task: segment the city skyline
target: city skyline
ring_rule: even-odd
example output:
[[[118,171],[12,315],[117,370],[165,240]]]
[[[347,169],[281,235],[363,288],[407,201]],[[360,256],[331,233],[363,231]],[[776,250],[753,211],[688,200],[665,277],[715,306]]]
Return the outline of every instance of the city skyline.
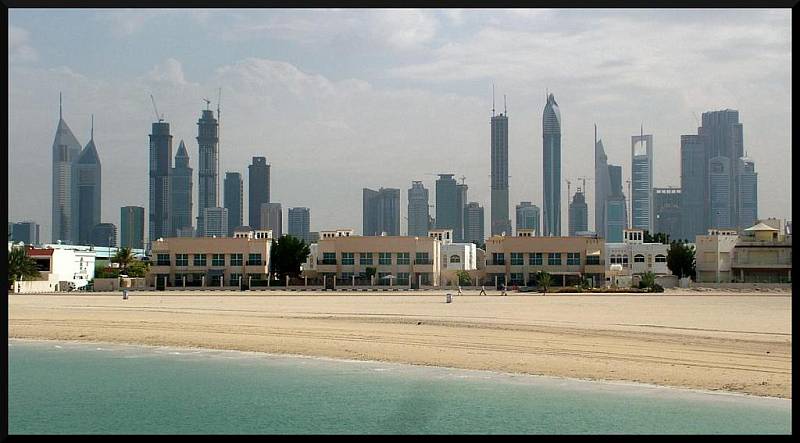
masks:
[[[541,207],[541,125],[539,121],[546,87],[557,96],[563,121],[561,204],[562,233],[568,204],[563,179],[594,175],[584,158],[591,154],[592,123],[600,125],[610,163],[623,165],[623,184],[630,176],[628,142],[642,121],[656,140],[653,187],[680,186],[680,135],[696,133],[695,114],[728,108],[738,110],[744,126],[744,145],[759,174],[758,215],[791,218],[791,193],[777,196],[768,189],[785,187],[790,178],[791,138],[786,117],[791,115],[789,88],[746,80],[749,68],[719,76],[696,77],[680,86],[648,89],[635,81],[628,85],[639,92],[683,97],[656,111],[644,110],[645,94],[640,105],[608,96],[610,86],[598,80],[593,91],[568,81],[572,74],[561,68],[541,80],[523,82],[496,69],[465,73],[463,78],[436,78],[435,63],[399,61],[401,51],[426,51],[452,61],[435,41],[450,37],[464,49],[477,43],[462,33],[471,26],[488,36],[498,35],[500,24],[507,24],[506,31],[528,36],[521,25],[542,20],[542,14],[565,26],[596,12],[537,11],[529,17],[505,11],[461,13],[465,22],[457,26],[446,11],[400,13],[437,23],[433,36],[414,47],[397,47],[398,42],[386,37],[390,55],[398,56],[397,66],[367,68],[359,72],[332,72],[312,62],[314,50],[289,35],[289,45],[304,57],[287,58],[272,47],[252,49],[251,53],[234,60],[220,60],[215,70],[201,70],[189,52],[143,60],[114,89],[107,69],[94,72],[91,65],[49,56],[46,44],[59,45],[47,30],[35,35],[26,25],[47,16],[79,17],[81,10],[68,13],[10,11],[9,214],[12,220],[33,219],[50,233],[48,184],[34,180],[37,175],[49,175],[48,167],[36,162],[41,174],[24,174],[52,143],[58,90],[65,90],[64,117],[78,135],[88,133],[88,114],[94,113],[103,124],[97,127],[105,178],[101,220],[119,225],[119,207],[132,205],[147,207],[147,137],[153,118],[149,94],[153,93],[175,140],[187,139],[191,166],[197,170],[196,120],[206,98],[223,87],[221,107],[227,116],[221,123],[221,145],[225,146],[219,169],[243,172],[252,156],[265,155],[275,167],[272,201],[312,208],[316,215],[312,230],[359,227],[360,189],[372,183],[405,190],[414,179],[433,190],[434,180],[424,174],[450,172],[466,178],[471,200],[489,205],[488,130],[485,120],[489,115],[491,83],[495,81],[507,95],[515,117],[509,129],[509,202],[530,201]],[[704,44],[696,27],[701,16],[711,30],[732,27],[782,55],[785,71],[766,69],[759,53],[739,65],[761,69],[790,85],[788,12],[756,11],[745,20],[741,11],[728,11],[716,18],[695,10],[661,15],[629,12],[599,13],[598,18],[631,26],[633,16],[664,24],[669,33],[681,27],[676,17],[682,17],[700,47]],[[168,17],[178,20],[183,15],[167,12],[148,14],[130,34],[111,34],[116,43],[142,37],[156,23]],[[99,19],[88,26],[87,35],[105,30],[106,18],[118,15],[86,11]],[[437,117],[431,121],[409,116],[409,110],[422,105]],[[735,57],[744,45],[721,38],[712,46],[719,50],[727,45]],[[349,100],[368,107],[373,116],[340,107],[338,103]],[[315,177],[327,177],[322,192],[307,193]],[[18,189],[24,187],[40,197],[23,204]],[[320,19],[320,13],[284,13],[311,21]],[[30,97],[19,95],[35,79],[42,80]],[[359,137],[377,141],[372,149],[358,142]],[[592,60],[595,73],[602,74],[602,60]],[[267,112],[253,112],[256,101],[266,105]],[[659,38],[644,46],[657,48],[666,43]],[[299,119],[310,111],[317,114],[307,123]],[[274,14],[258,13],[258,17],[274,22]],[[209,21],[223,20],[227,14],[211,15]],[[587,38],[588,29],[574,30],[576,35]],[[404,75],[382,76],[375,72],[399,72]],[[371,130],[354,123],[365,118]],[[464,147],[460,155],[452,156],[454,146]],[[593,200],[588,198],[590,219],[594,213]],[[754,21],[750,30],[735,26]],[[578,54],[568,51],[566,61],[574,60]],[[399,207],[406,209],[407,201],[403,194]],[[489,40],[485,51],[500,44]],[[401,217],[401,233],[406,231],[405,220]],[[258,93],[262,100],[244,97]],[[709,91],[691,94],[704,86]],[[113,176],[120,185],[106,182]],[[390,118],[401,111],[403,119]],[[703,61],[706,70],[715,64]],[[334,98],[324,99],[327,90]]]

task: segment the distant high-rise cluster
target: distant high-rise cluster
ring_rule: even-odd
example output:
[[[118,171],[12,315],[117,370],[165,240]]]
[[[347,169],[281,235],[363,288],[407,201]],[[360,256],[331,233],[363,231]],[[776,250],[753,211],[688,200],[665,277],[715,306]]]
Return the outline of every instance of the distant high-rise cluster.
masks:
[[[625,199],[622,188],[622,167],[608,164],[602,140],[597,139],[595,126],[595,230],[597,235],[604,238],[609,242],[622,242],[623,236],[623,229],[627,228],[627,212]]]

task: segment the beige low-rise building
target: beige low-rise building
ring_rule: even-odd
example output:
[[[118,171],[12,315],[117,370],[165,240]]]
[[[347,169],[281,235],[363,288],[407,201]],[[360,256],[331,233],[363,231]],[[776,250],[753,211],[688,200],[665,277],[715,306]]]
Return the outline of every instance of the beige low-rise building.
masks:
[[[147,276],[148,286],[162,287],[203,286],[209,287],[232,286],[246,285],[250,283],[254,286],[268,279],[270,250],[272,239],[271,231],[235,231],[233,237],[221,238],[198,237],[194,238],[179,237],[159,239],[152,243],[152,265]]]
[[[733,259],[730,266],[733,281],[745,283],[791,283],[792,255],[792,246],[791,235],[786,235],[782,229],[782,224],[775,225],[761,222],[754,226],[744,230],[733,249]]]
[[[611,265],[619,263],[622,267],[622,271],[618,273],[619,276],[630,277],[651,272],[657,276],[670,274],[667,264],[667,257],[669,245],[660,243],[644,243],[644,231],[639,229],[623,229],[623,243],[605,243],[606,255],[606,274],[610,273]]]
[[[337,231],[321,231],[320,238],[303,268],[305,277],[309,278],[309,284],[325,284],[326,286],[379,285],[409,287],[440,286],[441,242],[435,238],[425,237],[393,236],[352,236],[352,230],[339,230]]]
[[[486,261],[484,283],[489,285],[504,284],[511,286],[536,286],[536,274],[540,271],[545,271],[552,276],[553,286],[573,285],[578,283],[581,277],[588,278],[594,286],[602,286],[605,282],[605,246],[603,238],[577,237],[493,236],[486,241]]]
[[[734,230],[709,229],[707,235],[700,235],[696,236],[695,247],[695,259],[696,281],[703,283],[727,283],[731,282],[731,267],[733,250],[738,240],[738,232]]]

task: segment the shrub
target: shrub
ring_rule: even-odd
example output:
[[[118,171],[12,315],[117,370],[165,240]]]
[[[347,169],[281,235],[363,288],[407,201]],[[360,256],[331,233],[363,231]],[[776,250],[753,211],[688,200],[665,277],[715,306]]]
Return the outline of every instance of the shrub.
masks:
[[[664,288],[660,285],[656,283],[650,288],[651,292],[662,293],[664,292]]]

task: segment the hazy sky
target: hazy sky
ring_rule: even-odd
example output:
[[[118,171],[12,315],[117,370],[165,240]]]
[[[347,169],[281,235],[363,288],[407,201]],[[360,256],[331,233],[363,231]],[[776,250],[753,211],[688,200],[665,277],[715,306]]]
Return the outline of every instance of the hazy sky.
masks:
[[[407,192],[412,180],[422,180],[435,204],[435,173],[466,175],[469,199],[485,206],[487,234],[489,226],[491,84],[496,83],[498,109],[507,93],[509,120],[510,216],[514,224],[514,205],[526,200],[542,205],[542,117],[546,90],[554,93],[562,115],[562,179],[584,176],[593,177],[593,123],[597,123],[610,163],[622,165],[625,181],[630,175],[630,137],[643,129],[654,136],[654,186],[680,186],[680,134],[695,134],[701,112],[730,108],[739,110],[745,149],[757,166],[759,217],[791,218],[791,10],[212,10],[9,10],[9,167],[9,220],[32,219],[40,223],[42,240],[50,240],[52,145],[58,118],[58,93],[63,90],[65,119],[83,145],[89,140],[90,114],[95,114],[95,141],[103,168],[102,221],[119,225],[119,207],[129,205],[148,206],[148,136],[154,116],[150,93],[171,126],[175,151],[181,139],[186,142],[195,176],[195,213],[197,206],[197,123],[206,97],[216,104],[218,87],[222,87],[220,189],[226,171],[242,172],[247,200],[247,168],[252,156],[265,156],[272,166],[271,199],[284,207],[310,206],[312,230],[351,227],[361,233],[362,188],[395,187],[401,189],[401,234],[406,232]],[[562,232],[567,231],[567,186],[562,182]],[[590,229],[594,219],[593,198],[588,198]]]

